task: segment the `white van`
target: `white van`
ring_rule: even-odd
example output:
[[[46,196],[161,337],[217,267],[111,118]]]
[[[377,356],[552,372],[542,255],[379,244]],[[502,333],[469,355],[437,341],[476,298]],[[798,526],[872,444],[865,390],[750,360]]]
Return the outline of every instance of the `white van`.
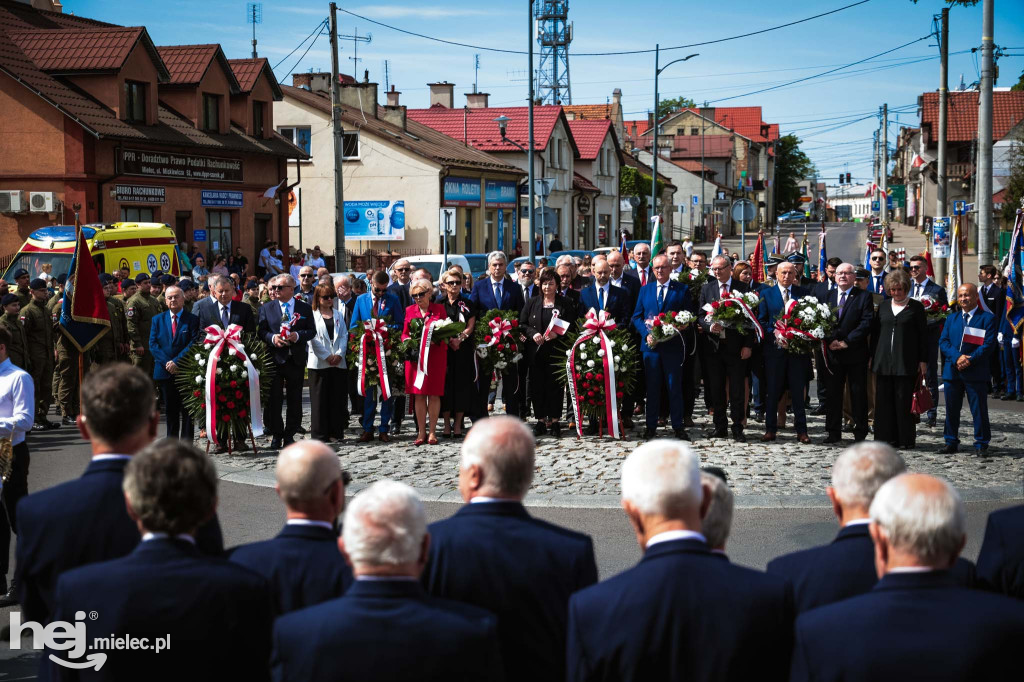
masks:
[[[430,255],[408,256],[400,258],[408,261],[414,269],[424,268],[430,272],[435,285],[439,282],[442,270],[442,265],[444,261],[444,254],[428,254]],[[447,261],[449,267],[455,265],[460,266],[466,275],[473,276],[468,260],[463,255],[457,254],[449,254]]]

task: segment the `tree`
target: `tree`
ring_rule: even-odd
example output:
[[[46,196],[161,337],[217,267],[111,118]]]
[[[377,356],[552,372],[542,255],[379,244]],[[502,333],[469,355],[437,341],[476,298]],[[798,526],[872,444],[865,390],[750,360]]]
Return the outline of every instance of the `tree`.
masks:
[[[801,204],[800,197],[799,182],[815,173],[815,168],[813,163],[799,147],[801,141],[792,133],[779,139],[776,149],[775,188],[778,213],[798,209]]]
[[[1021,200],[1024,195],[1024,134],[1017,136],[1011,146],[1009,156],[1009,176],[1004,189],[1004,200],[1002,206],[1002,214],[1004,225],[1013,226],[1017,210],[1021,205]]]
[[[674,111],[689,108],[693,108],[696,106],[693,100],[683,96],[670,99],[663,99],[659,101],[658,120],[660,120],[665,116]]]
[[[1017,83],[1011,87],[1011,91],[1024,91],[1024,71],[1022,71],[1021,75]]]

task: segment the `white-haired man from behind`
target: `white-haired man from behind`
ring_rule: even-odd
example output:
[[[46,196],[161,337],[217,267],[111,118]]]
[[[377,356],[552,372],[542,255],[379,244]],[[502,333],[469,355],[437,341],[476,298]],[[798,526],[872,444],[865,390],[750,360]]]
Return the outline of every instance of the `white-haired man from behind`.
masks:
[[[339,549],[352,568],[356,580],[342,597],[279,617],[274,627],[273,679],[312,682],[342,679],[388,682],[395,680],[504,680],[497,638],[496,616],[475,606],[428,596],[419,583],[430,543],[422,501],[411,486],[383,479],[357,494],[347,506]]]
[[[727,483],[725,472],[717,467],[708,467],[701,470],[701,478],[702,484],[709,498],[709,503],[707,511],[702,521],[702,533],[705,537],[712,552],[721,557],[727,559],[726,550],[726,544],[731,530],[734,508],[734,495]]]
[[[785,578],[792,584],[798,613],[870,591],[879,580],[874,567],[872,543],[868,530],[869,508],[877,492],[887,481],[906,471],[906,465],[898,452],[886,443],[878,441],[863,441],[844,450],[833,464],[831,486],[825,488],[841,530],[830,544],[794,552],[777,558],[768,563],[766,572]],[[954,573],[958,582],[968,587],[973,580],[974,567],[968,560],[961,559],[956,562]]]
[[[622,506],[645,555],[638,565],[606,581],[578,592],[570,600],[567,680],[739,679],[784,680],[789,668],[793,611],[791,590],[784,580],[726,562],[712,552],[701,530],[711,497],[702,482],[698,459],[685,443],[673,440],[651,440],[633,451],[623,464],[621,478]]]
[[[870,505],[870,530],[879,582],[870,592],[804,613],[797,620],[791,680],[994,680],[1020,678],[1019,643],[1024,627],[1024,604],[1009,598],[957,586],[949,571],[966,542],[966,514],[960,497],[946,481],[926,474],[901,474],[881,486]]]
[[[532,483],[535,465],[535,438],[525,423],[514,417],[498,416],[475,423],[462,444],[458,488],[466,504],[452,517],[430,525],[431,545],[430,558],[422,581],[430,594],[473,604],[495,613],[502,624],[500,637],[507,680],[565,680],[565,649],[568,601],[572,593],[598,581],[592,538],[532,517],[521,503]]]

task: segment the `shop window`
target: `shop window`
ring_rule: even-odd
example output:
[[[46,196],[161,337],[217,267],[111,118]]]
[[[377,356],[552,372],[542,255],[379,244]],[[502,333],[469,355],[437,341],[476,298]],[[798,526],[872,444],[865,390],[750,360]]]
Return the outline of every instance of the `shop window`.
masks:
[[[211,132],[219,132],[220,124],[220,96],[212,94],[203,93],[202,129]]]
[[[207,237],[209,249],[208,267],[213,265],[213,256],[219,253],[228,254],[232,252],[232,211],[216,210],[206,210]]]
[[[141,82],[125,81],[125,113],[124,120],[128,122],[137,123],[146,123],[146,84]]]
[[[308,155],[311,155],[311,128],[308,126],[289,126],[279,128],[278,132],[284,137],[301,149]]]
[[[264,135],[264,119],[265,103],[258,101],[253,101],[253,136],[257,138],[262,138]]]
[[[155,222],[154,208],[147,207],[122,206],[120,212],[121,218],[121,222]]]

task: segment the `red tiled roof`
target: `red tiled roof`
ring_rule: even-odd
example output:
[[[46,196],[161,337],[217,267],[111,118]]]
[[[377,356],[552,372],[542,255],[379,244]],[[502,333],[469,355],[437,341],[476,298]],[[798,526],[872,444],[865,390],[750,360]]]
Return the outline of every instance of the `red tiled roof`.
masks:
[[[580,151],[580,158],[584,160],[593,160],[597,158],[602,145],[612,127],[611,120],[569,120],[570,131]]]
[[[572,184],[573,190],[597,193],[600,194],[600,189],[590,182],[587,178],[576,172],[574,172],[573,182]]]
[[[729,135],[704,135],[703,140],[703,154],[701,141],[702,136],[675,136],[671,156],[675,158],[701,158],[701,156],[713,158],[731,157],[734,153],[734,143]]]
[[[171,77],[170,84],[175,85],[194,85],[200,82],[214,59],[219,62],[232,87],[233,94],[240,92],[241,88],[219,44],[194,45],[159,46],[157,50],[170,72]]]
[[[683,169],[696,174],[710,174],[712,177],[717,172],[698,161],[689,159],[666,159],[671,163]]]
[[[115,25],[96,20],[85,18],[71,14],[36,9],[22,0],[0,0],[0,24],[12,30],[39,28],[44,29],[73,29],[102,27]]]
[[[649,123],[645,120],[633,120],[631,121],[624,121],[624,129],[626,137],[636,143],[639,139],[649,128]]]
[[[947,142],[968,142],[974,140],[977,131],[978,113],[978,91],[950,91],[948,103]],[[1024,91],[994,91],[993,96],[993,141],[998,141],[1004,138],[1017,123],[1024,119]],[[937,144],[939,109],[937,92],[927,92],[921,96],[921,127],[928,129],[926,144]]]
[[[43,71],[60,73],[110,71],[116,71],[122,66],[136,44],[145,33],[145,29],[140,27],[113,28],[100,28],[60,30],[42,30],[12,31],[9,36],[27,56]]]
[[[227,60],[239,84],[242,93],[250,93],[261,74],[265,74],[269,84],[275,95],[275,99],[280,100],[283,96],[280,86],[269,65],[268,61],[264,58],[250,59],[231,59]]]
[[[588,120],[592,121],[609,120],[611,115],[611,103],[604,104],[570,105],[562,105],[567,116],[571,116],[570,120]]]
[[[751,107],[723,107],[715,108],[715,120],[720,124],[756,142],[765,142],[769,139],[762,133],[762,126],[765,126],[762,119],[762,113],[760,105]]]
[[[407,109],[407,117],[483,151],[511,152],[517,149],[501,139],[498,124],[493,120],[503,115],[510,119],[507,126],[507,138],[525,148],[528,143],[528,107],[522,107],[453,109],[442,106],[433,106],[427,109]],[[541,151],[545,149],[558,121],[565,117],[561,106],[546,105],[534,107],[534,151]]]

